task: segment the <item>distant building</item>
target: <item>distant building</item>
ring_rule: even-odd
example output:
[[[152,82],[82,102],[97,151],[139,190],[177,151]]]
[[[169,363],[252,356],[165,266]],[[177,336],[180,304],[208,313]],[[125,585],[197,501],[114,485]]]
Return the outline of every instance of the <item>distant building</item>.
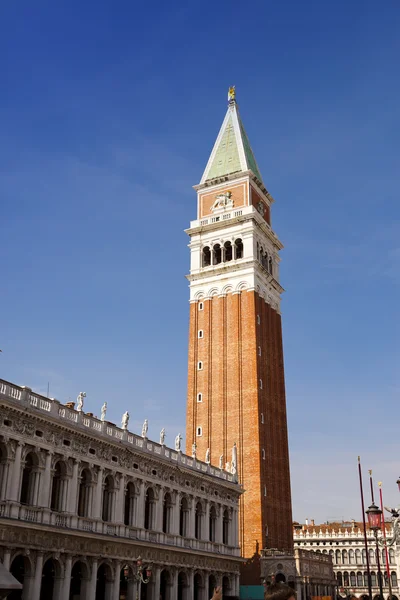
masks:
[[[317,556],[324,555],[330,556],[332,560],[339,594],[344,597],[368,598],[368,583],[366,567],[366,554],[364,541],[363,524],[353,521],[347,522],[315,525],[314,520],[309,524],[294,524],[294,540],[295,548],[311,551]],[[390,573],[393,596],[393,600],[399,600],[400,592],[398,582],[400,574],[400,548],[396,544],[388,550]],[[377,565],[375,547],[375,540],[372,532],[368,529],[368,549],[373,593],[376,600],[379,596],[379,587],[377,575]],[[388,578],[386,564],[386,555],[384,549],[380,547],[380,562],[383,576],[385,600],[389,596]],[[386,523],[387,536],[391,538],[392,532],[391,523]]]
[[[143,425],[142,437],[127,430],[129,415],[125,412],[122,429],[106,421],[104,404],[101,420],[83,411],[84,394],[80,394],[76,411],[73,403],[63,404],[35,393],[30,389],[0,380],[0,557],[4,565],[23,585],[23,592],[13,592],[12,600],[132,600],[136,594],[133,577],[140,555],[145,566],[152,564],[150,583],[139,586],[140,600],[209,600],[216,585],[222,585],[226,596],[239,596],[240,551],[238,541],[238,513],[241,490],[234,475],[181,453],[179,435],[174,450],[165,446],[163,432],[159,444],[147,439],[147,423]]]
[[[294,551],[283,552],[271,549],[266,549],[261,552],[261,571],[263,579],[266,584],[271,583],[273,578],[277,581],[283,582],[292,587],[296,592],[296,600],[310,600],[313,598],[327,598],[333,599],[336,595],[336,582],[331,558],[327,555],[318,555],[312,552],[295,548]]]

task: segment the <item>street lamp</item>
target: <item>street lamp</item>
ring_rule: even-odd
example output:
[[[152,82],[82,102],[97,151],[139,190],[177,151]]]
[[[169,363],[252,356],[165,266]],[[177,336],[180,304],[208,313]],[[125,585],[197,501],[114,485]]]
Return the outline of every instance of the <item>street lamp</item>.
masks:
[[[133,579],[136,583],[136,600],[139,600],[139,586],[141,583],[148,584],[151,578],[152,574],[152,565],[150,564],[145,568],[141,557],[139,556],[136,562],[136,570],[133,574]],[[124,578],[129,582],[129,576],[130,570],[128,565],[126,564],[123,569]]]
[[[379,548],[378,539],[378,531],[381,530],[382,524],[382,510],[373,502],[366,512],[370,529],[372,530],[375,538],[376,546],[376,555],[378,571],[378,579],[379,583],[380,595],[381,600],[384,600],[382,582],[382,574],[380,566]]]

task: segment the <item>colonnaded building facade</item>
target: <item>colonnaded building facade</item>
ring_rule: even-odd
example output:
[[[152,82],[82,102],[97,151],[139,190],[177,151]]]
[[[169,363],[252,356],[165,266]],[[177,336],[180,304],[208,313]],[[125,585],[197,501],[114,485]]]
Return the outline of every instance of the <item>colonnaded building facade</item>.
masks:
[[[349,522],[318,524],[317,526],[314,522],[303,524],[294,524],[294,543],[296,549],[310,551],[316,556],[328,556],[332,559],[339,595],[347,599],[352,598],[362,598],[368,600],[368,580],[366,566],[366,554],[363,529],[363,524],[353,520]],[[384,548],[379,549],[380,568],[383,575],[382,581],[385,600],[390,600],[389,587],[389,572],[392,589],[392,600],[399,600],[400,596],[399,582],[400,574],[400,546],[395,542],[388,550],[388,562]],[[373,596],[374,600],[379,600],[379,590],[378,571],[375,539],[371,530],[367,529],[367,533],[369,560]],[[386,534],[388,541],[393,535],[393,529],[390,523],[386,523]]]
[[[231,462],[230,450],[235,443],[237,447],[239,481],[245,490],[240,500],[240,545],[245,558],[259,557],[261,547],[289,551],[293,546],[290,478],[281,316],[280,251],[283,246],[272,227],[271,214],[274,200],[266,188],[240,117],[234,88],[229,88],[228,109],[199,185],[195,186],[197,193],[197,216],[187,231],[190,238],[190,309],[186,445],[188,453],[195,442],[201,455],[208,452],[213,465]],[[259,583],[259,574],[254,573],[253,583]]]
[[[83,411],[83,393],[77,407],[38,395],[30,389],[0,380],[0,556],[4,564],[23,585],[23,592],[14,592],[10,599],[35,600],[132,600],[136,595],[137,560],[141,557],[146,568],[152,568],[149,583],[141,583],[138,588],[140,600],[209,600],[215,585],[223,585],[225,596],[239,596],[240,549],[238,543],[238,513],[241,490],[234,475],[181,452],[179,435],[175,441],[175,449],[165,447],[165,430],[160,433],[160,444],[147,439],[147,423],[140,436],[128,431],[128,413],[124,415],[122,429],[107,421],[104,409],[101,420]]]

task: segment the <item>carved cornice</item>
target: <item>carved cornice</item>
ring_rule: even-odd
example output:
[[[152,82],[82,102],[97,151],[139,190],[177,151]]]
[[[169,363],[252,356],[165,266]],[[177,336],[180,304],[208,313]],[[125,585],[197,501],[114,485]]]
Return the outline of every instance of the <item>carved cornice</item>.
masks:
[[[135,561],[140,554],[144,561],[162,564],[168,566],[195,568],[224,572],[238,573],[243,560],[239,557],[229,557],[213,556],[187,549],[170,547],[164,548],[144,541],[140,542],[129,540],[113,541],[106,536],[96,535],[96,539],[89,536],[84,532],[80,535],[59,531],[55,532],[48,528],[31,525],[28,529],[24,523],[0,525],[0,545],[12,548],[22,548],[41,552],[67,554],[96,558],[100,557],[111,560]]]

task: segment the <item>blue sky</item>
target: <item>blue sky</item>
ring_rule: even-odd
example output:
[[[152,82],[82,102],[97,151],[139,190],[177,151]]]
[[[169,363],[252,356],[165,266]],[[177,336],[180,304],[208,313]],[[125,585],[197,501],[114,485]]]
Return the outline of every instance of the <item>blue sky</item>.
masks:
[[[227,87],[235,83],[241,114],[267,188],[274,197],[273,226],[284,243],[280,277],[286,292],[282,303],[294,514],[295,519],[360,518],[357,482],[357,454],[383,483],[387,501],[399,502],[394,482],[399,474],[398,402],[400,389],[400,325],[399,111],[400,4],[396,2],[253,1],[245,11],[243,2],[133,2],[23,0],[0,3],[0,57],[2,76],[0,100],[0,142],[1,278],[0,377],[39,390],[65,402],[86,390],[86,408],[99,415],[102,402],[108,401],[110,418],[118,423],[124,410],[129,409],[133,431],[148,417],[151,438],[165,425],[169,444],[185,426],[188,289],[184,276],[189,268],[188,238],[183,231],[196,214],[196,197],[191,187],[199,181],[225,113]]]

